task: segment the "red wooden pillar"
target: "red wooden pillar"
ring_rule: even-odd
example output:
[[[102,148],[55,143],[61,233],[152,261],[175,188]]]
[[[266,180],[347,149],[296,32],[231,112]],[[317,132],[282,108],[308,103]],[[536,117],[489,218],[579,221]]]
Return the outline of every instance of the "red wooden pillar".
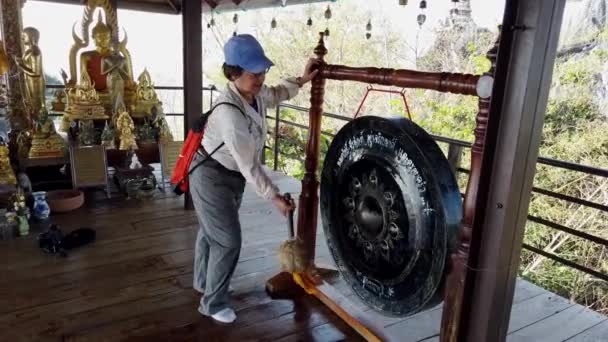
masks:
[[[318,190],[319,184],[317,172],[319,159],[321,130],[321,125],[323,110],[325,78],[319,76],[312,80],[311,85],[311,105],[309,115],[309,135],[306,149],[305,168],[305,173],[302,182],[302,191],[300,197],[297,226],[297,237],[304,242],[308,259],[312,265],[315,255],[315,251],[318,211]],[[323,33],[321,33],[319,43],[315,49],[314,52],[323,63],[320,67],[322,70],[324,62],[324,57],[327,53],[323,40]]]

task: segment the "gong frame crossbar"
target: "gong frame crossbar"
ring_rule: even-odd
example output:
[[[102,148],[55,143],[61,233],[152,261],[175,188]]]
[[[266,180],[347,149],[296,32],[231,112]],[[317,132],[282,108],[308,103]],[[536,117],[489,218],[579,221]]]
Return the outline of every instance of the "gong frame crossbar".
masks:
[[[324,34],[320,32],[320,38],[314,52],[320,62],[317,76],[312,80],[311,91],[311,105],[309,113],[309,136],[306,148],[305,168],[298,208],[297,236],[304,244],[309,263],[314,264],[319,202],[318,194],[319,184],[317,176],[320,148],[321,122],[323,110],[325,80],[353,81],[380,85],[432,90],[447,93],[475,96],[479,98],[479,110],[476,117],[475,140],[472,149],[470,173],[463,205],[463,218],[458,235],[458,245],[449,257],[450,270],[445,288],[441,341],[448,341],[449,330],[456,325],[460,316],[461,306],[464,293],[464,281],[472,234],[472,228],[482,155],[489,110],[498,45],[498,41],[487,54],[492,66],[489,71],[482,75],[425,72],[402,69],[352,67],[327,64],[324,59],[328,51],[324,43]],[[307,272],[293,275],[296,283],[309,294],[315,296],[368,341],[398,341],[400,337],[387,335],[382,326],[375,322],[370,315],[356,308],[330,284],[326,282],[315,272]],[[292,277],[280,274],[268,280],[267,289],[271,292],[278,292],[291,286]]]

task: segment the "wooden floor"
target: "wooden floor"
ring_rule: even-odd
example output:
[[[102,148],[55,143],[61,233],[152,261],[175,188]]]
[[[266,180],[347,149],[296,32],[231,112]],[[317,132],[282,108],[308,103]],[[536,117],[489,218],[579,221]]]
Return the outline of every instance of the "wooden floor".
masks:
[[[271,341],[360,341],[360,337],[317,300],[303,295],[295,300],[271,300],[264,291],[264,282],[278,271],[277,248],[287,236],[286,223],[267,202],[262,201],[248,188],[242,205],[243,245],[240,260],[232,282],[234,289],[232,300],[239,316],[233,325],[220,325],[196,312],[199,296],[191,289],[193,246],[197,225],[193,212],[182,210],[184,200],[162,195],[146,202],[120,199],[107,200],[95,206],[88,206],[68,215],[55,215],[53,219],[65,233],[80,227],[91,227],[97,230],[97,241],[93,244],[71,252],[67,258],[44,254],[36,246],[36,230],[29,237],[0,242],[0,341]],[[512,313],[509,341],[608,341],[608,319],[524,281],[519,279]],[[404,319],[395,319],[377,315],[387,329],[402,336],[401,341],[438,341],[441,306]],[[282,191],[290,191],[297,199],[300,183],[279,174],[272,174]],[[332,264],[320,228],[318,239],[317,262]],[[339,282],[335,285],[363,310],[369,310],[352,295],[345,283]]]

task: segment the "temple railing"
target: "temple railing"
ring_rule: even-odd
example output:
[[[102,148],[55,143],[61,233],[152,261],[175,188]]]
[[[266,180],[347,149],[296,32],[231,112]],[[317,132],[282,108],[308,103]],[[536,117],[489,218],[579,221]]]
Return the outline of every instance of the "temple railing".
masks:
[[[264,147],[271,152],[273,169],[277,171],[281,155],[285,158],[298,161],[304,163],[303,155],[294,155],[281,152],[281,143],[301,144],[299,142],[279,132],[282,125],[297,129],[307,131],[309,127],[303,124],[281,118],[281,110],[288,109],[305,115],[309,112],[309,108],[301,107],[286,103],[282,103],[275,109],[274,115],[267,115],[267,119],[273,122],[269,127],[268,133],[273,143]],[[465,150],[470,149],[472,143],[443,136],[431,135],[439,143],[447,144],[447,158],[457,175],[466,174],[470,171],[460,166],[460,160]],[[604,247],[608,247],[608,240],[587,233],[538,216],[529,214],[527,220],[582,239]],[[608,169],[599,168],[545,157],[539,157],[537,163],[543,165],[600,177],[608,179]],[[542,256],[597,278],[608,281],[608,274],[585,266],[534,246],[524,243],[523,248],[531,252]],[[541,196],[545,196],[608,213],[608,206],[604,204],[590,201],[534,186],[532,192]],[[208,110],[213,105],[214,97],[218,89],[212,85],[202,89],[202,93],[209,92],[208,97],[203,96],[204,104],[203,111]],[[352,121],[351,117],[329,113],[323,113],[323,118],[339,120],[345,122]],[[158,86],[154,88],[159,91],[183,91],[183,87],[177,86]],[[183,128],[183,113],[164,113],[169,118],[181,119]],[[63,85],[46,85],[50,89],[63,89]],[[322,135],[329,138],[333,138],[334,134],[322,130]]]

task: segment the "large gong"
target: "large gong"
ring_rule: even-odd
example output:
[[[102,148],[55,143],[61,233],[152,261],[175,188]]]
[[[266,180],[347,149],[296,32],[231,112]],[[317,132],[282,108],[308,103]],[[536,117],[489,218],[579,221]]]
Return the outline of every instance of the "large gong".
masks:
[[[370,307],[386,315],[397,316],[410,315],[440,303],[448,258],[456,243],[458,228],[462,215],[462,202],[456,180],[444,155],[432,138],[421,127],[406,119],[390,119],[373,116],[365,116],[352,121],[342,128],[335,137],[325,158],[321,181],[321,212],[328,246],[341,274],[357,295]]]

